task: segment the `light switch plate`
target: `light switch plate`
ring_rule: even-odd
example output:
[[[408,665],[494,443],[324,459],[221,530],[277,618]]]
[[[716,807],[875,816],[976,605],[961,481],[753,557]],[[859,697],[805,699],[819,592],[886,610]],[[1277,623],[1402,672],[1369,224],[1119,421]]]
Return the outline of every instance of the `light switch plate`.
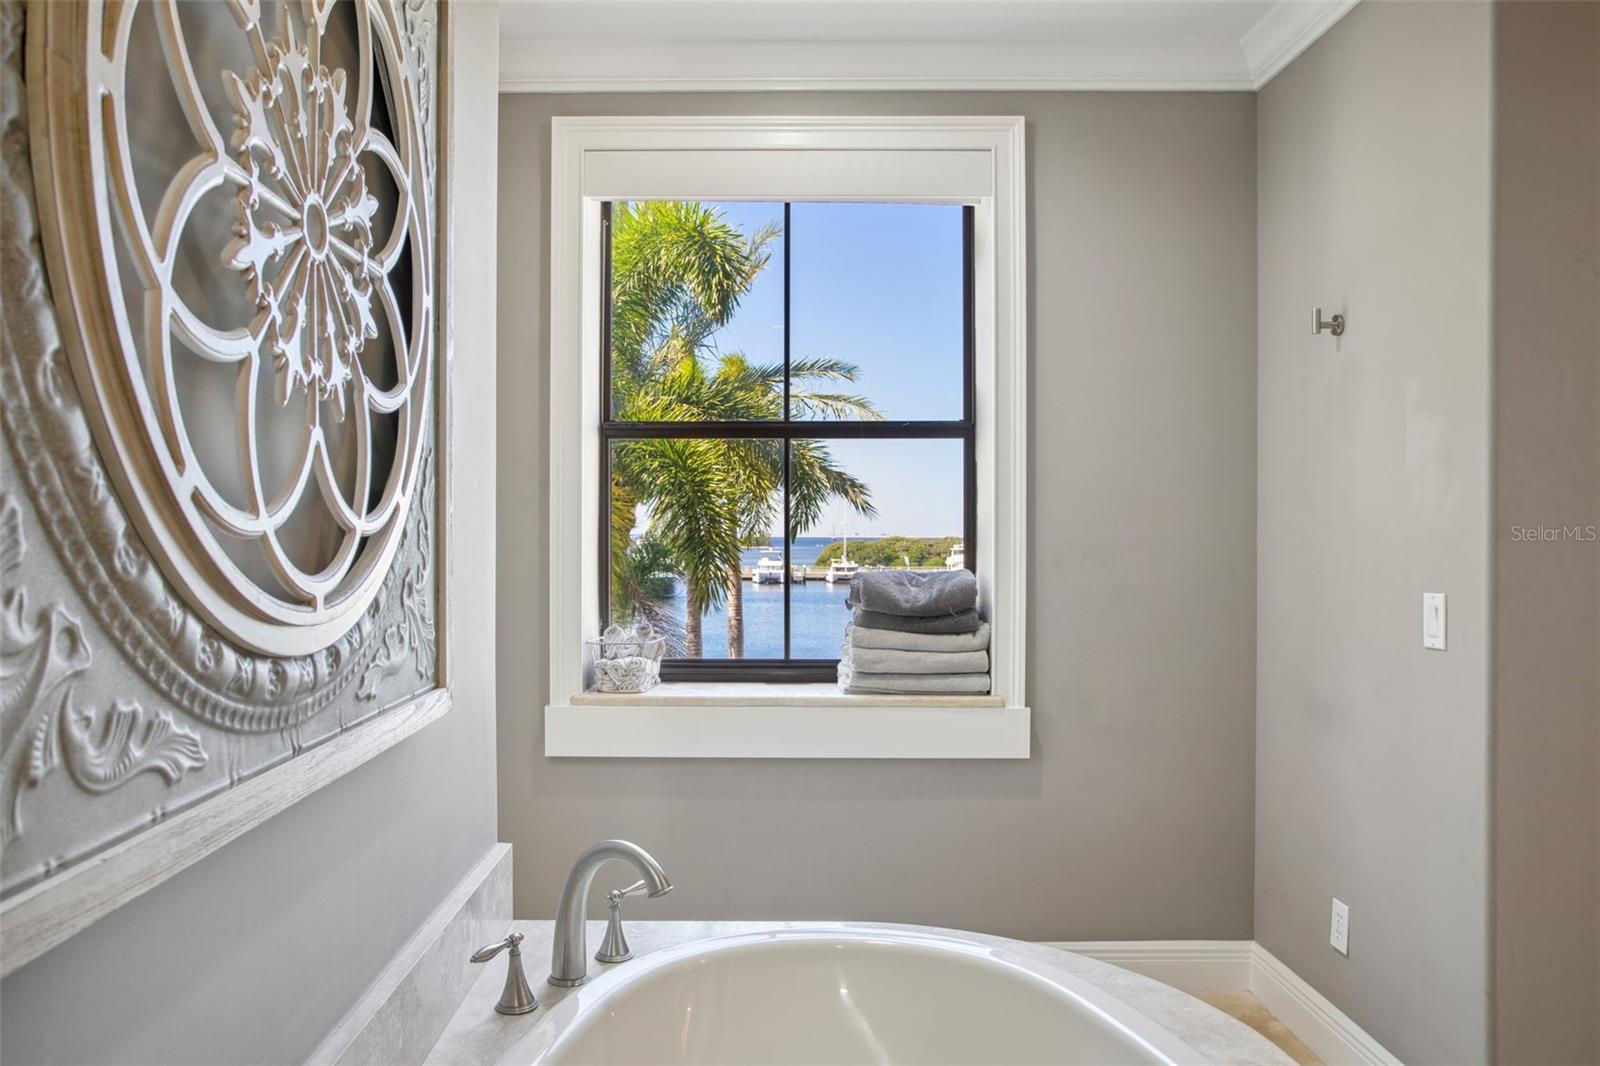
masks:
[[[1330,937],[1330,945],[1342,954],[1348,957],[1349,917],[1349,907],[1336,898],[1332,898],[1332,903]]]
[[[1446,649],[1446,631],[1447,625],[1446,594],[1441,592],[1423,592],[1423,648],[1442,651]]]

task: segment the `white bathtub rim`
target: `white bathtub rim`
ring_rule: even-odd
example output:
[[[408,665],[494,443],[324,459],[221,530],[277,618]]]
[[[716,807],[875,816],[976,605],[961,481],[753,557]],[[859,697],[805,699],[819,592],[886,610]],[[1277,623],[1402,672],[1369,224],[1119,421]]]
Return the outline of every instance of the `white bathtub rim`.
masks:
[[[560,1006],[572,1005],[566,1012],[552,1011],[553,1024],[546,1030],[550,1042],[538,1049],[537,1055],[547,1054],[561,1038],[602,1010],[611,996],[663,969],[689,959],[781,941],[831,942],[841,940],[925,947],[991,960],[1012,970],[1044,980],[1065,993],[1098,1018],[1173,1066],[1204,1061],[1198,1052],[1145,1015],[1070,972],[1021,958],[1002,940],[999,945],[980,943],[974,936],[957,931],[939,932],[844,924],[811,928],[781,928],[711,937],[655,952],[641,961],[646,965],[616,969],[580,988]]]
[[[1270,1066],[1292,1066],[1292,1061],[1264,1037],[1234,1019],[1172,987],[1105,962],[1044,945],[962,930],[887,923],[839,922],[774,922],[757,929],[714,934],[652,951],[627,964],[607,969],[548,1008],[539,1024],[516,1042],[499,1061],[506,1063],[539,1063],[562,1037],[600,1008],[612,994],[667,966],[705,953],[778,940],[820,940],[845,938],[935,947],[984,957],[1053,984],[1109,1024],[1172,1063],[1250,1062]],[[1227,1025],[1229,1040],[1244,1052],[1243,1057],[1211,1058],[1167,1023],[1133,1001],[1168,1000],[1168,996],[1198,1008],[1208,1026]],[[1107,985],[1123,986],[1133,995],[1123,996]],[[1086,971],[1098,971],[1098,980],[1084,975]]]

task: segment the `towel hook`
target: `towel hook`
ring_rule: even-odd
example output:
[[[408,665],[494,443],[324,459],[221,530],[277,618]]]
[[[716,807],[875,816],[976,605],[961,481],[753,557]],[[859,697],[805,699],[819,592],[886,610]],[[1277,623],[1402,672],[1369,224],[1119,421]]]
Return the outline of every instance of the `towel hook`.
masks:
[[[1313,324],[1313,335],[1319,335],[1325,331],[1336,337],[1342,336],[1345,328],[1345,316],[1341,313],[1336,313],[1329,319],[1323,319],[1323,309],[1319,306],[1314,309]]]

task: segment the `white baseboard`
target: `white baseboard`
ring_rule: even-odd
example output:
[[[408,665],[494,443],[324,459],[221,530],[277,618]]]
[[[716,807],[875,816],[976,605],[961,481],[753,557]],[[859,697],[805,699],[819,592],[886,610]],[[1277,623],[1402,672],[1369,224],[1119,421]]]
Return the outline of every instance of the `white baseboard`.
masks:
[[[1055,942],[1050,945],[1116,965],[1188,992],[1249,991],[1329,1066],[1400,1066],[1400,1061],[1331,1002],[1259,944],[1253,941],[1107,941]]]
[[[315,1066],[361,1066],[365,1064],[421,1063],[479,975],[479,968],[465,964],[473,949],[502,937],[511,924],[511,844],[495,843],[409,938],[366,993],[325,1038],[308,1061]]]
[[[1249,989],[1265,1007],[1314,1051],[1330,1066],[1357,1064],[1364,1066],[1400,1066],[1400,1060],[1367,1033],[1330,1001],[1259,944],[1255,942],[1252,953]]]

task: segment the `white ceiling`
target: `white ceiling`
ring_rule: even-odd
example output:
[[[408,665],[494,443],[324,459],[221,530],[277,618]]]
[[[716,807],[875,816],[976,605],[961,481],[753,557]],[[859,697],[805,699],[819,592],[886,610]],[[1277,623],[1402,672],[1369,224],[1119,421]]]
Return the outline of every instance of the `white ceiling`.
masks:
[[[1354,6],[1354,0],[813,0],[503,0],[501,7],[501,85],[503,91],[674,91],[834,89],[977,89],[1252,90],[1260,87]]]

